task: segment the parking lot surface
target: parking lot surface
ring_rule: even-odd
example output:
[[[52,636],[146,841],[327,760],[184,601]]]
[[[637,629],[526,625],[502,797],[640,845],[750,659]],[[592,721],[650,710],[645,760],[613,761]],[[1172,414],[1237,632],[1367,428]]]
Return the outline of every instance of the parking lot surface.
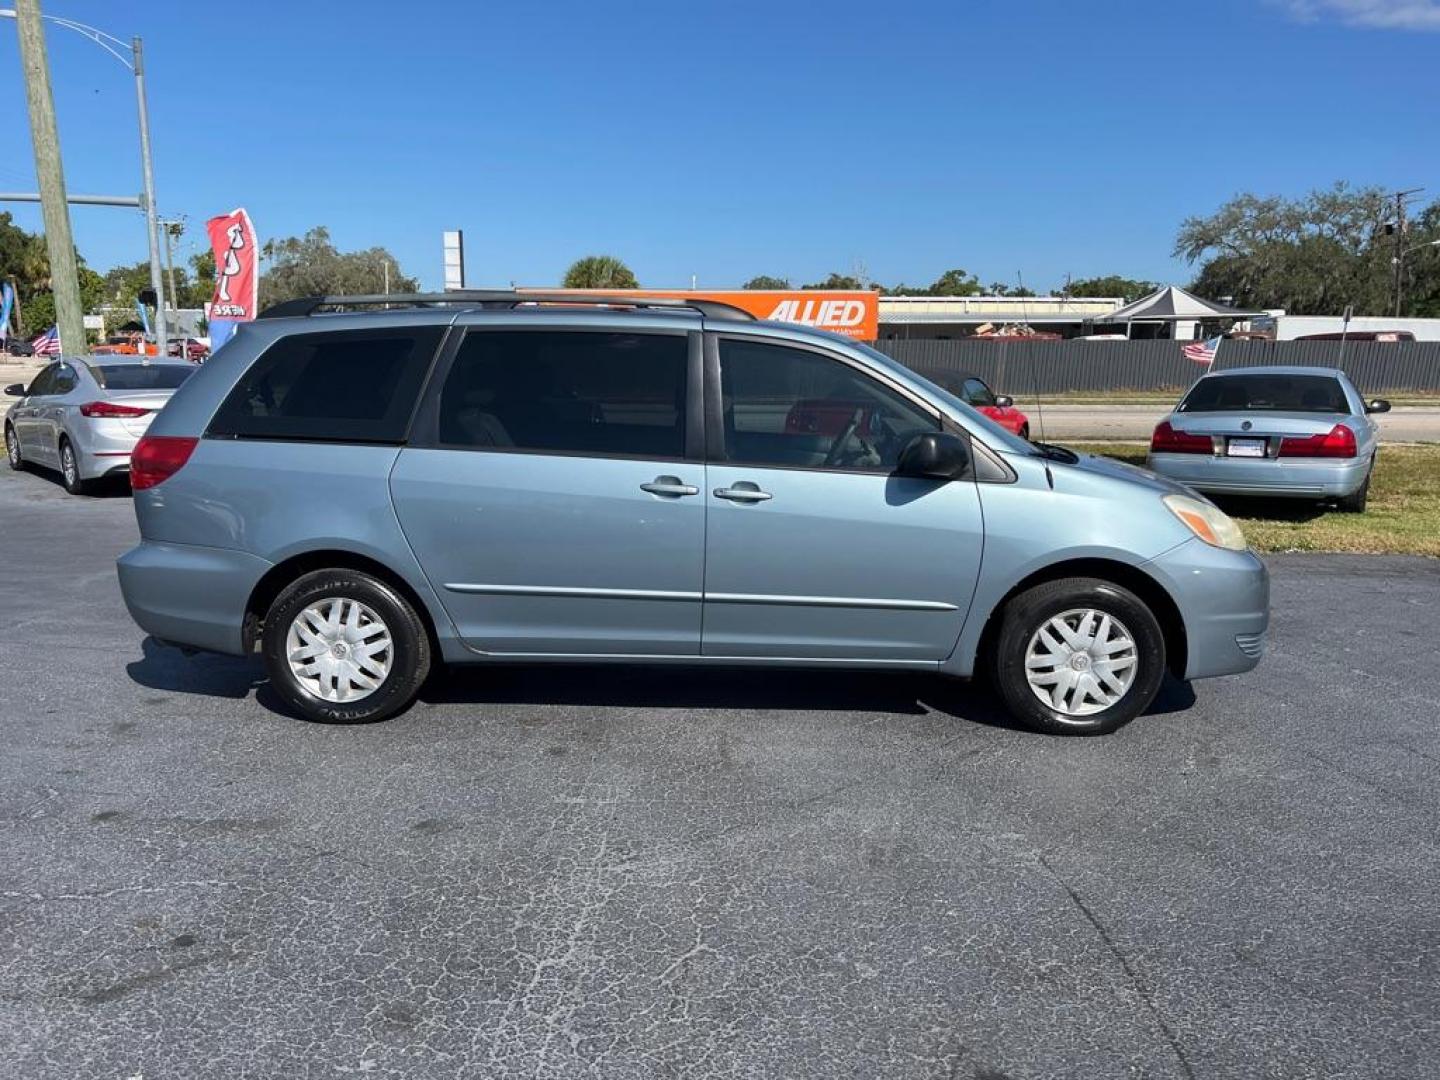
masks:
[[[1440,1058],[1440,760],[1434,638],[1440,566],[1422,559],[1275,557],[1273,651],[1255,674],[1167,689],[1153,712],[1110,738],[1062,741],[1010,729],[985,691],[920,677],[631,668],[477,669],[439,679],[409,715],[369,728],[310,726],[281,714],[255,660],[185,656],[144,640],[121,606],[112,560],[136,538],[128,497],[72,499],[45,475],[0,473],[0,746],[0,1049],[5,1075],[32,1078],[753,1076],[758,1077],[1426,1077]]]

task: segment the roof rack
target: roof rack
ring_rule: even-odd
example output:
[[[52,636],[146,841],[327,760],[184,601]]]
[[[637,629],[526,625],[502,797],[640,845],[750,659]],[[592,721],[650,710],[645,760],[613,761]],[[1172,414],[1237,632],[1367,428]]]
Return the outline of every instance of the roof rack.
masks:
[[[398,307],[462,306],[472,308],[508,310],[529,305],[581,305],[613,308],[673,310],[695,312],[708,319],[732,321],[753,321],[755,316],[739,307],[719,301],[686,298],[552,292],[522,292],[510,290],[456,290],[441,293],[385,294],[303,297],[273,305],[258,313],[261,319],[312,315],[323,309],[387,306]]]

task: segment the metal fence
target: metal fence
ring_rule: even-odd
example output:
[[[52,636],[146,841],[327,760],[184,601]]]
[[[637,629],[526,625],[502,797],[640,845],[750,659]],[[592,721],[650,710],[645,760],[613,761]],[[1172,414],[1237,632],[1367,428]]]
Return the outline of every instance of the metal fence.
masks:
[[[962,371],[978,374],[1000,393],[1017,395],[1123,391],[1179,391],[1189,386],[1205,369],[1182,356],[1182,342],[1166,340],[1128,341],[1016,341],[894,339],[877,341],[876,348],[911,368]],[[1342,366],[1364,395],[1440,390],[1440,342],[1344,342],[1343,359],[1339,341],[1287,342],[1225,340],[1220,345],[1214,370],[1269,364],[1292,364],[1327,367]]]

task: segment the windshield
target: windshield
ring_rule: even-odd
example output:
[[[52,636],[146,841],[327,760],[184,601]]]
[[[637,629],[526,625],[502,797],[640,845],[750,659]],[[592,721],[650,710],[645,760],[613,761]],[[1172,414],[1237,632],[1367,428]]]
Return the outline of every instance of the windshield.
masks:
[[[195,368],[185,365],[167,363],[146,365],[138,364],[108,365],[98,365],[93,368],[96,380],[101,387],[112,390],[172,390],[177,388],[194,373]]]
[[[1350,407],[1341,384],[1334,376],[1277,374],[1261,375],[1236,374],[1205,377],[1193,387],[1178,409],[1181,413],[1275,411],[1349,414]]]
[[[1031,443],[1010,432],[943,387],[938,385],[923,375],[900,364],[892,358],[864,344],[852,343],[857,348],[889,370],[902,374],[918,381],[927,388],[929,393],[953,411],[962,414],[978,431],[983,431],[986,440],[993,448],[1033,456],[1038,452]]]

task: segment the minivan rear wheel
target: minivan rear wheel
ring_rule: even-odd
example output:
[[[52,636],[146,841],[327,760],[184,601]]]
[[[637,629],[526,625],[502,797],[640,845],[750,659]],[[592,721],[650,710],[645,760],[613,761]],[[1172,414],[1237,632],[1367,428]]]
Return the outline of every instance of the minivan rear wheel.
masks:
[[[429,671],[431,656],[430,641],[416,609],[388,583],[358,570],[332,569],[304,574],[279,594],[265,616],[262,649],[273,688],[303,718],[326,723],[366,723],[385,719],[406,709],[414,700]]]
[[[1164,635],[1154,614],[1135,594],[1111,582],[1087,577],[1043,582],[1014,597],[1005,608],[993,658],[995,685],[1013,716],[1041,732],[1068,735],[1095,735],[1113,732],[1150,706],[1163,680],[1166,660]]]

